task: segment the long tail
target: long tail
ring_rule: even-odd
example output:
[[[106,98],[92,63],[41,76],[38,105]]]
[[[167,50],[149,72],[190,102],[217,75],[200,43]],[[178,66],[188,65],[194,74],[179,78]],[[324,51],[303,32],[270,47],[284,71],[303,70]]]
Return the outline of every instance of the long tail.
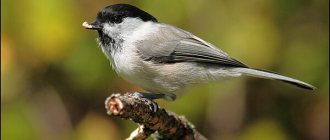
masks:
[[[268,79],[270,79],[282,81],[302,88],[312,90],[316,89],[317,88],[309,84],[295,79],[278,74],[270,71],[261,70],[249,68],[234,68],[233,70],[236,72],[243,73],[241,74],[250,76],[263,78]]]

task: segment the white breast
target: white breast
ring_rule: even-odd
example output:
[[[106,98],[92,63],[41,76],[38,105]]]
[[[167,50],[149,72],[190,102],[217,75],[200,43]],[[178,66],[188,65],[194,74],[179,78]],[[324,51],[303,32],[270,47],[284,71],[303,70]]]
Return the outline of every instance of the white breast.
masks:
[[[147,69],[149,69],[148,68],[138,54],[137,55],[137,50],[135,45],[137,41],[138,41],[142,40],[146,38],[154,32],[157,31],[158,26],[153,26],[153,22],[145,22],[138,27],[133,30],[134,31],[127,32],[123,32],[121,35],[124,41],[122,43],[119,50],[111,53],[110,58],[109,58],[115,71],[122,77],[126,80],[133,83],[143,87],[143,88],[147,88],[145,86],[149,84],[150,78],[149,80],[150,74]],[[125,28],[125,24],[120,27]],[[127,23],[135,23],[131,21]],[[136,19],[132,19],[130,20],[134,20]]]

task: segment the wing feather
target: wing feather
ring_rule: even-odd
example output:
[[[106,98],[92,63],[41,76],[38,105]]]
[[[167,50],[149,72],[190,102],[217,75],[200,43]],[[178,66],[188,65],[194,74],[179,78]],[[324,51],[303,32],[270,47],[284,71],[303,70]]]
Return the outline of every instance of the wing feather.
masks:
[[[138,52],[144,60],[148,61],[152,61],[158,63],[170,63],[185,62],[208,63],[230,66],[241,67],[248,67],[240,62],[232,58],[224,52],[217,48],[211,44],[206,42],[199,38],[187,32],[172,26],[164,25],[156,34],[150,35],[148,39],[142,42],[138,42]]]

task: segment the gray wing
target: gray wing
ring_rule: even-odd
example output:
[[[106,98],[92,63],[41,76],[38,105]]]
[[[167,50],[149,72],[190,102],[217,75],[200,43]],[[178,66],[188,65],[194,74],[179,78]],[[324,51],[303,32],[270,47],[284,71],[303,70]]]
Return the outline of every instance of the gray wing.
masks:
[[[159,31],[148,37],[148,39],[141,42],[141,41],[137,43],[138,52],[145,61],[152,61],[156,63],[170,63],[187,62],[208,63],[228,66],[243,67],[248,67],[240,62],[230,57],[225,53],[212,45],[193,35],[192,34],[172,26],[164,25]]]

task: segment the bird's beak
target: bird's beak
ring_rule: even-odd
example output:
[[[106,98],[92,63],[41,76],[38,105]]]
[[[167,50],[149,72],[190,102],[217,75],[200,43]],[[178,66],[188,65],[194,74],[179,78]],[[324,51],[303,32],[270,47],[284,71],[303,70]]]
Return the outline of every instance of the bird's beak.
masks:
[[[86,28],[86,29],[95,30],[102,30],[102,26],[97,22],[96,21],[92,22],[85,22],[87,21],[83,22],[82,26]]]

